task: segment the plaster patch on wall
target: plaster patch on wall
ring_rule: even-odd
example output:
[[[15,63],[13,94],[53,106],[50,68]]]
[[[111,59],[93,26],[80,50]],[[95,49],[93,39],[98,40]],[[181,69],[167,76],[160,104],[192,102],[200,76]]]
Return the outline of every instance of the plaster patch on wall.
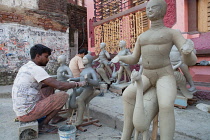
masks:
[[[0,0],[0,3],[1,5],[5,5],[9,7],[18,7],[30,9],[38,9],[38,0]]]
[[[64,54],[67,56],[67,60],[69,60],[69,37],[68,33],[58,32],[59,31],[46,30],[48,31],[39,28],[16,24],[9,23],[5,24],[0,24],[0,68],[8,68],[15,71],[21,66],[29,60],[30,60],[30,52],[29,52],[31,47],[36,44],[42,44],[47,46],[53,50],[52,53],[50,57],[50,61],[48,67],[48,69],[54,68],[53,63],[57,60],[57,56]]]

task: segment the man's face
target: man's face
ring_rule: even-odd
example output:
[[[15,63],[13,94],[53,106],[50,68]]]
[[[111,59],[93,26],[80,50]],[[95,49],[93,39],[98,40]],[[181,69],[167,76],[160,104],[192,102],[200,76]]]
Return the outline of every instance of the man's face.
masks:
[[[40,56],[38,53],[36,57],[38,57],[38,62],[39,66],[46,66],[49,60],[49,54],[47,53],[42,53]]]
[[[160,4],[155,2],[156,1],[152,1],[148,2],[148,3],[146,7],[146,12],[147,16],[151,21],[155,20],[160,19],[162,14],[161,5]]]
[[[82,59],[85,55],[85,53],[82,53],[81,56]]]

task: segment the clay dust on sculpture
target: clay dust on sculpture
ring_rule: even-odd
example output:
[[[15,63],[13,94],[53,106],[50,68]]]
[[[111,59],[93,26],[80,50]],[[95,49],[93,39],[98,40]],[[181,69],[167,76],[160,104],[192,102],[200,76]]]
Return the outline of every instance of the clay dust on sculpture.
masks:
[[[147,4],[146,8],[146,12],[147,16],[151,22],[151,26],[150,29],[138,36],[133,53],[132,55],[122,56],[117,56],[112,59],[112,62],[115,63],[121,61],[128,64],[136,64],[139,60],[140,56],[142,56],[142,62],[143,70],[142,77],[143,87],[140,87],[135,84],[131,84],[127,87],[123,93],[124,119],[123,133],[122,134],[121,140],[130,140],[134,127],[136,132],[144,132],[144,140],[148,139],[148,135],[147,132],[149,128],[151,121],[159,111],[160,135],[160,140],[172,140],[174,136],[175,126],[174,105],[174,101],[176,97],[177,91],[176,81],[174,75],[174,71],[172,68],[169,56],[172,46],[175,45],[178,49],[182,56],[183,62],[189,66],[191,66],[195,64],[197,60],[195,53],[193,52],[194,48],[193,44],[191,40],[186,40],[179,31],[165,27],[163,21],[164,16],[166,12],[167,6],[166,2],[163,0],[150,0]],[[150,96],[156,94],[158,98],[151,98],[150,102],[147,102],[145,98],[149,98]],[[144,107],[139,107],[137,103],[143,101]],[[142,98],[138,94],[140,91],[141,89],[144,94]],[[142,115],[142,111],[145,111],[144,117],[138,117]],[[158,101],[158,105],[153,105]],[[146,112],[151,112],[147,115]],[[137,140],[137,134],[135,138]]]

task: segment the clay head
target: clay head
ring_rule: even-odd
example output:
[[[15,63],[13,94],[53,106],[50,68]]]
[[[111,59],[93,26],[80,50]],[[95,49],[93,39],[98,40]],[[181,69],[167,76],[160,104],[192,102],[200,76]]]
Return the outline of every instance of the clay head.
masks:
[[[119,44],[119,47],[122,48],[126,46],[126,42],[123,40],[121,40]]]
[[[160,19],[164,17],[166,13],[167,7],[167,2],[166,4],[165,0],[150,0],[147,4],[146,8],[146,12],[147,16],[151,21]]]
[[[105,48],[106,44],[107,43],[102,42],[100,45],[100,49],[101,49]]]
[[[60,55],[57,59],[58,63],[65,63],[66,59],[66,56],[64,55]]]
[[[93,60],[93,56],[92,56],[89,54],[88,54],[84,56],[83,59],[83,63],[84,65],[91,64],[92,64]]]

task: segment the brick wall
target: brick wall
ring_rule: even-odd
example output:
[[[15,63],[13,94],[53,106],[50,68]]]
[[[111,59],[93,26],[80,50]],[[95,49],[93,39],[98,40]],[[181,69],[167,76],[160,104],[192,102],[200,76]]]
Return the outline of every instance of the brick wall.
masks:
[[[0,85],[5,85],[12,84],[18,70],[23,64],[30,60],[29,51],[34,44],[41,43],[53,49],[52,56],[46,68],[47,71],[51,74],[55,74],[58,66],[57,61],[57,57],[61,54],[66,54],[68,59],[69,53],[69,36],[67,32],[69,26],[69,22],[67,14],[67,5],[66,0],[50,0],[39,0],[38,7],[39,5],[39,9],[32,9],[17,7],[17,5],[13,6],[4,5],[0,5]]]

